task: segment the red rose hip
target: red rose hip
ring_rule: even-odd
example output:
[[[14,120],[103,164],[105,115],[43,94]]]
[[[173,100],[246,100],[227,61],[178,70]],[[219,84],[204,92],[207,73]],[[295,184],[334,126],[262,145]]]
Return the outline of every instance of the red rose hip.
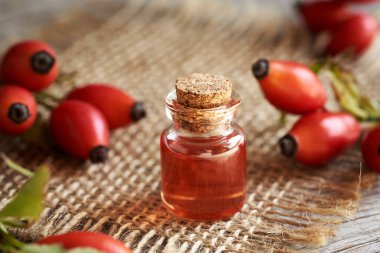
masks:
[[[35,121],[37,114],[37,105],[35,100],[32,94],[27,90],[21,87],[16,86],[12,85],[6,85],[4,86],[0,86],[0,132],[3,133],[13,135],[19,135],[25,132],[32,126]]]
[[[335,55],[342,52],[347,50],[351,50],[354,54],[358,55],[366,51],[370,46],[375,37],[377,30],[377,22],[375,18],[368,14],[357,14],[344,22],[342,24],[332,31],[332,35],[331,40],[327,47],[326,52],[331,55]]]
[[[366,4],[375,3],[379,1],[380,0],[335,0],[335,2],[348,3]]]
[[[65,249],[85,248],[89,248],[97,250],[106,253],[132,253],[132,251],[119,241],[114,239],[110,236],[101,233],[87,232],[76,231],[63,234],[50,236],[42,239],[36,243],[42,245],[47,245],[54,244],[61,245]]]
[[[344,113],[316,112],[304,116],[297,121],[288,134],[281,138],[279,141],[281,152],[284,156],[292,157],[296,160],[304,164],[316,166],[323,165],[327,163],[356,142],[360,134],[360,126],[356,119],[349,114]]]
[[[375,171],[380,172],[380,126],[377,126],[366,135],[362,143],[361,147],[362,155],[364,162],[364,164],[368,166],[370,168]]]
[[[50,126],[53,137],[56,143],[61,149],[75,157],[82,159],[90,159],[93,163],[104,162],[107,158],[109,139],[109,131],[107,123],[100,111],[90,104],[82,101],[74,100],[65,101],[52,111],[50,122]]]
[[[26,40],[18,43],[9,48],[2,59],[0,69],[1,78],[4,82],[16,84],[32,91],[38,91],[48,87],[56,80],[59,70],[57,59],[54,50],[47,44],[40,41],[32,40]]]
[[[329,31],[338,26],[354,14],[344,3],[335,2],[331,1],[318,1],[316,2],[298,2],[298,9],[300,13],[301,13],[306,24],[310,30],[314,32]]]
[[[297,114],[303,114],[312,112],[322,108],[326,102],[327,96],[325,89],[317,76],[306,66],[302,64],[289,61],[278,61],[272,60],[260,59],[254,63],[252,67],[253,74],[258,81],[261,89],[269,102],[280,110],[290,113]]]
[[[89,103],[99,109],[106,119],[110,128],[113,129],[126,126],[141,119],[146,116],[145,108],[141,102],[136,102],[135,99],[123,91],[107,84],[89,84],[71,91],[67,97],[68,100],[73,99],[84,101]]]

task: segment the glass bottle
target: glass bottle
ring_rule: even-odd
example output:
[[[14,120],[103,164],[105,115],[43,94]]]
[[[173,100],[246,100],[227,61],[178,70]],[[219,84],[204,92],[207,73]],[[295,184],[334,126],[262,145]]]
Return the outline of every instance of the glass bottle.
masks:
[[[162,132],[161,139],[161,173],[162,187],[161,196],[165,207],[175,216],[195,220],[224,220],[229,218],[241,209],[245,201],[246,195],[246,147],[244,135],[242,128],[233,122],[240,105],[240,97],[236,92],[232,92],[231,100],[225,105],[216,108],[202,109],[192,108],[184,106],[177,101],[177,95],[174,90],[166,98],[166,114],[174,123]]]

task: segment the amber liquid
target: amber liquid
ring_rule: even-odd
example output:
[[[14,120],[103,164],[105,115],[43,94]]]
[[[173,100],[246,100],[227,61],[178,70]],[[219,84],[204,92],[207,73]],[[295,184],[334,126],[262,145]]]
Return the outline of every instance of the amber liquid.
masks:
[[[177,216],[189,219],[200,220],[222,220],[227,219],[240,210],[245,201],[246,195],[246,151],[244,139],[242,131],[239,126],[227,135],[203,138],[187,137],[180,137],[170,128],[164,131],[161,137],[162,198],[165,206],[170,212]]]

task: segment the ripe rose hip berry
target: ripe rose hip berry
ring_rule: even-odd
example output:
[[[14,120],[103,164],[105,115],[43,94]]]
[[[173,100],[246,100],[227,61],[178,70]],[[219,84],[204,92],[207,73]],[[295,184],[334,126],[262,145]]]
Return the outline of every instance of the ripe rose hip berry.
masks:
[[[136,102],[134,98],[118,88],[105,84],[88,84],[84,86],[73,90],[67,96],[68,100],[74,99],[84,101],[89,103],[96,107],[105,117],[110,128],[113,129],[129,125],[133,122],[138,121],[146,116],[146,112],[143,103],[139,102]]]
[[[27,131],[33,124],[36,118],[37,112],[37,105],[35,100],[32,94],[27,90],[21,87],[16,86],[12,85],[6,85],[4,86],[0,86],[0,132],[3,133],[13,135],[18,135],[23,133]]]
[[[364,164],[368,166],[370,168],[375,171],[380,172],[380,126],[377,126],[377,127],[370,131],[365,137],[362,143],[361,147],[362,155],[364,162]]]
[[[281,61],[260,59],[252,65],[252,70],[254,77],[258,80],[261,89],[269,102],[280,110],[290,113],[297,114],[303,114],[315,111],[323,107],[327,98],[326,92],[318,77],[305,65],[289,61]]]
[[[362,4],[375,3],[380,1],[378,0],[334,0],[335,2],[346,3],[353,3]]]
[[[356,142],[360,134],[360,126],[356,119],[349,114],[345,113],[316,112],[304,116],[297,121],[288,134],[283,137],[279,140],[279,144],[281,152],[284,156],[291,157],[304,164],[315,166],[324,165]]]
[[[309,29],[314,32],[329,31],[338,26],[344,21],[353,15],[353,13],[346,4],[338,2],[330,1],[316,1],[312,2],[299,2],[297,6],[300,13]]]
[[[39,91],[48,87],[56,80],[59,70],[57,59],[54,50],[47,44],[43,42],[34,40],[28,40],[17,43],[8,49],[1,61],[0,72],[1,78],[3,82],[16,84],[32,91]]]
[[[109,139],[109,131],[107,123],[102,114],[92,105],[82,101],[74,100],[65,101],[52,111],[50,122],[50,127],[52,135],[56,143],[61,149],[75,157],[86,160],[89,159],[95,163],[104,162],[107,158]]]
[[[350,18],[345,21],[340,25],[333,30],[331,40],[328,45],[326,51],[328,54],[333,55],[343,52],[347,50],[351,50],[354,54],[358,55],[365,52],[370,46],[376,35],[377,29],[377,22],[375,18],[368,14],[356,14]]]
[[[49,236],[37,242],[37,244],[44,245],[56,244],[60,245],[65,249],[85,248],[89,248],[97,250],[106,253],[132,253],[132,251],[119,241],[105,234],[90,232],[75,231],[64,234],[56,235]]]

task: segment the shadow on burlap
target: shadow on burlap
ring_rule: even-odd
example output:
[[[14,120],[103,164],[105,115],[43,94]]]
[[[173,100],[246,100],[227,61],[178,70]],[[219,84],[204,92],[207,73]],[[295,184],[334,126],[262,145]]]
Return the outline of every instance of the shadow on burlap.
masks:
[[[79,162],[66,157],[48,153],[26,144],[22,140],[1,136],[0,149],[21,164],[32,167],[46,161],[51,164],[53,172],[47,195],[47,206],[40,221],[27,231],[16,231],[18,236],[26,240],[34,240],[46,235],[76,230],[100,231],[111,234],[133,248],[135,252],[290,252],[311,249],[327,243],[328,237],[333,236],[337,225],[356,211],[360,194],[360,186],[368,187],[373,181],[374,174],[360,170],[360,151],[356,148],[348,151],[325,168],[307,168],[281,157],[276,146],[278,139],[285,134],[295,119],[291,117],[286,127],[281,127],[278,122],[279,114],[264,99],[250,71],[251,63],[259,57],[287,59],[308,63],[312,61],[310,38],[301,26],[278,12],[274,7],[257,6],[247,0],[237,5],[227,1],[183,1],[175,5],[169,5],[163,0],[152,0],[145,3],[136,0],[127,2],[125,7],[99,28],[99,23],[82,17],[71,17],[74,22],[54,24],[44,30],[43,35],[58,45],[59,35],[67,43],[67,38],[78,38],[81,27],[97,29],[74,43],[59,56],[63,72],[77,71],[76,79],[63,82],[50,89],[51,93],[61,97],[74,85],[80,85],[90,82],[102,82],[111,83],[127,91],[146,104],[149,117],[126,129],[117,130],[112,134],[110,158],[106,164],[94,165]],[[176,219],[166,213],[160,202],[160,172],[159,137],[162,130],[169,124],[164,114],[164,97],[173,88],[176,77],[193,72],[207,72],[226,75],[231,78],[235,88],[242,96],[242,111],[237,121],[246,131],[248,160],[248,199],[242,210],[228,221],[208,223],[190,222]],[[380,63],[374,56],[379,54],[380,45],[376,44],[367,55],[352,65],[356,70],[368,91],[378,74],[371,71]],[[0,180],[2,186],[0,206],[4,204],[25,179],[9,170],[2,169]],[[79,26],[71,31],[63,32],[71,26]]]

